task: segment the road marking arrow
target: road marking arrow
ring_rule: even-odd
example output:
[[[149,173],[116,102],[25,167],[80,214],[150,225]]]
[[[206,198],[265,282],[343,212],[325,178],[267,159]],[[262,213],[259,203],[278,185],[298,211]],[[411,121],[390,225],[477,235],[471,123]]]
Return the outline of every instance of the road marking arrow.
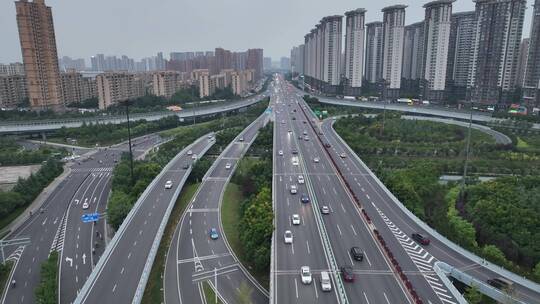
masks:
[[[87,263],[86,262],[86,256],[84,252],[82,256],[83,264]]]
[[[69,266],[72,267],[73,261],[73,259],[68,257],[66,257],[65,260],[67,262],[71,265]]]

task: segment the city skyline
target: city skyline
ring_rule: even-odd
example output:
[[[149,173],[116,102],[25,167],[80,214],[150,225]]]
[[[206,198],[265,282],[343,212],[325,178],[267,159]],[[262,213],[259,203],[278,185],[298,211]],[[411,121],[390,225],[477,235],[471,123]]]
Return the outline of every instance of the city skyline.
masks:
[[[256,22],[260,20],[257,14],[242,15],[230,9],[231,5],[225,7],[221,4],[213,3],[211,8],[203,3],[178,2],[169,1],[140,9],[144,2],[131,1],[129,13],[123,16],[126,26],[118,27],[118,14],[115,13],[129,2],[117,0],[110,9],[102,12],[100,1],[89,3],[74,1],[67,3],[56,0],[47,0],[46,4],[52,7],[57,40],[58,55],[85,59],[87,66],[91,56],[99,53],[114,55],[126,55],[137,60],[161,52],[167,55],[171,52],[196,51],[212,50],[217,47],[233,50],[257,47],[265,49],[265,56],[278,60],[284,56],[289,56],[290,46],[301,44],[299,37],[303,37],[304,29],[318,22],[320,16],[338,14],[359,7],[366,8],[366,23],[383,20],[381,10],[384,6],[400,3],[408,6],[405,24],[411,24],[424,19],[424,12],[422,5],[428,2],[383,0],[373,4],[367,3],[360,5],[354,1],[345,1],[338,3],[323,3],[313,6],[304,1],[288,4],[280,0],[270,7],[248,2],[251,13],[263,8],[266,14],[278,9],[275,15],[291,22],[267,22],[248,27],[242,26],[247,22]],[[18,40],[14,3],[9,1],[0,3],[0,31],[4,46],[0,61],[4,63],[22,61]],[[459,0],[454,3],[454,12],[474,10],[474,3],[469,0]],[[532,2],[528,0],[523,34],[524,38],[529,36],[532,7]],[[182,18],[172,18],[171,12],[181,11],[185,8],[189,8],[190,14],[182,15]],[[212,14],[207,11],[221,12],[225,10],[230,11],[225,21],[225,14]],[[244,0],[235,0],[231,7],[243,5]],[[95,16],[99,9],[100,23],[95,23]],[[191,25],[196,23],[198,27],[190,31]],[[280,10],[286,4],[291,10]],[[203,31],[205,39],[197,38]],[[118,35],[122,35],[126,39],[118,39]],[[81,15],[73,12],[86,12]],[[303,14],[295,13],[301,9]],[[167,7],[180,9],[162,9]],[[277,31],[281,35],[272,35]],[[235,30],[234,34],[228,34]]]

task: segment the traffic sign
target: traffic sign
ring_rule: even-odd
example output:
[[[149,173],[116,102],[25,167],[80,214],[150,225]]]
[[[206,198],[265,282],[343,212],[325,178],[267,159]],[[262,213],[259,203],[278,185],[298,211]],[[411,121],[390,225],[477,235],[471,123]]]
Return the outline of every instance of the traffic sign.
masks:
[[[90,214],[83,214],[81,217],[82,221],[85,222],[85,223],[98,221],[100,216],[99,213],[92,213]]]

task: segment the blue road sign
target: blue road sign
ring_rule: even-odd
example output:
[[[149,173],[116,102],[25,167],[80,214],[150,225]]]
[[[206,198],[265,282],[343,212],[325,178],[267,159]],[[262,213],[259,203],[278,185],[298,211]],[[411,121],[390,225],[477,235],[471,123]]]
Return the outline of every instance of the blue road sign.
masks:
[[[85,223],[98,221],[100,216],[99,213],[93,213],[89,214],[83,214],[81,217],[82,221]]]

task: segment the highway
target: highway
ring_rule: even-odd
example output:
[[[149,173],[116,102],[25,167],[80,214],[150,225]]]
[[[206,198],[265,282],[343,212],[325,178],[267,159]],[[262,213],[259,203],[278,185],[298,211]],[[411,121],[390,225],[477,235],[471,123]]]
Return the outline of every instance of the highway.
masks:
[[[78,199],[88,198],[92,196],[90,206],[104,211],[108,193],[108,187],[110,176],[107,175],[113,165],[113,158],[119,158],[121,151],[127,151],[127,143],[115,146],[107,151],[98,151],[90,158],[79,159],[70,166],[71,173],[52,192],[42,206],[42,212],[35,210],[22,225],[9,234],[5,239],[12,239],[20,237],[30,237],[32,243],[18,248],[7,248],[6,254],[11,256],[16,264],[12,279],[16,279],[17,287],[9,288],[2,303],[35,303],[34,290],[39,284],[41,263],[45,261],[52,250],[62,251],[63,247],[78,246],[69,237],[70,233],[78,232],[80,245],[90,244],[91,233],[85,233],[77,231],[69,231],[66,245],[66,227],[64,223],[71,205]],[[159,142],[159,137],[152,135],[133,140],[140,143],[138,149],[134,151],[135,155],[141,154],[143,150],[150,148]],[[73,255],[74,263],[80,263],[81,255],[76,260]],[[73,219],[73,223],[80,220],[80,216]],[[82,282],[87,275],[78,277]],[[76,277],[72,275],[71,279],[75,281]],[[95,228],[105,227],[100,224]],[[80,212],[80,204],[76,212]],[[111,155],[107,158],[105,154]],[[92,197],[96,197],[95,202]]]
[[[280,102],[276,108],[275,143],[274,149],[275,167],[274,176],[276,228],[273,242],[272,303],[336,303],[410,303],[411,297],[395,274],[373,233],[373,227],[365,221],[325,152],[322,143],[318,141],[316,131],[310,127],[311,117],[306,118],[302,112],[300,98],[286,85],[282,84],[277,93]],[[329,293],[322,292],[320,286],[320,271],[331,271],[333,275],[333,291]],[[353,267],[357,281],[353,283],[343,282],[338,268],[348,265]],[[302,285],[300,278],[300,266],[308,266],[312,269],[314,282],[308,285]],[[348,250],[354,246],[360,247],[364,254],[364,260],[360,262],[353,259]],[[294,238],[293,244],[285,244],[283,240],[284,230],[292,230]],[[300,225],[294,227],[291,223],[291,214],[299,214],[302,220]],[[310,203],[302,204],[299,197],[305,192],[311,199]],[[290,194],[290,185],[298,186],[298,194]],[[319,209],[326,205],[330,210],[329,214],[323,215]],[[297,180],[299,173],[305,177],[305,184],[299,184]],[[292,159],[296,155],[300,158],[298,166],[294,165]],[[436,301],[435,293],[431,292],[427,297]],[[293,148],[298,154],[292,154]]]
[[[75,299],[74,303],[131,303],[135,297],[141,299],[155,253],[165,225],[171,210],[184,183],[191,170],[193,160],[192,156],[188,155],[188,150],[192,150],[193,154],[201,157],[215,142],[213,137],[204,136],[180,152],[162,171],[147,188],[140,197],[109,244]],[[165,189],[165,183],[172,180],[172,189]],[[186,163],[190,165],[188,169],[182,169]],[[93,236],[93,232],[88,235]]]
[[[0,123],[0,134],[9,134],[32,133],[56,130],[63,127],[70,128],[79,127],[85,124],[97,124],[95,123],[105,124],[109,123],[116,124],[127,122],[125,116],[96,116],[98,117],[48,120],[6,122]],[[225,105],[214,106],[196,107],[176,113],[168,111],[153,113],[134,113],[129,116],[131,121],[141,120],[154,121],[166,117],[174,115],[186,120],[219,113],[233,111],[247,107],[261,101],[266,95],[266,93],[262,93],[240,101],[229,102]]]
[[[178,224],[168,251],[163,281],[165,303],[183,303],[187,304],[206,303],[203,290],[202,283],[207,281],[217,293],[224,303],[237,303],[240,286],[244,283],[251,291],[251,302],[257,304],[268,303],[268,294],[242,266],[234,255],[223,233],[220,212],[225,189],[239,161],[255,139],[260,128],[264,126],[270,117],[269,113],[264,113],[237,136],[228,146],[215,161],[202,180],[201,184]],[[218,232],[218,239],[210,239],[210,231],[213,227]]]
[[[367,213],[388,244],[404,270],[408,275],[419,294],[424,298],[424,294],[430,289],[434,291],[442,302],[446,298],[440,290],[440,283],[432,273],[434,263],[439,260],[454,266],[485,282],[489,278],[500,276],[491,270],[486,268],[482,259],[471,259],[456,249],[448,246],[450,242],[439,235],[420,225],[416,221],[392,195],[370,170],[348,147],[335,132],[332,127],[333,120],[329,119],[322,123],[323,138],[333,146],[328,150],[333,154],[340,171],[345,172],[344,177],[351,186],[352,190],[360,200]],[[515,295],[526,303],[540,303],[540,289],[532,290],[518,284]],[[426,235],[431,235],[431,245],[423,247],[415,244],[409,237],[414,232],[420,232]],[[343,152],[350,156],[342,159],[337,155]],[[430,286],[425,286],[427,281]]]

